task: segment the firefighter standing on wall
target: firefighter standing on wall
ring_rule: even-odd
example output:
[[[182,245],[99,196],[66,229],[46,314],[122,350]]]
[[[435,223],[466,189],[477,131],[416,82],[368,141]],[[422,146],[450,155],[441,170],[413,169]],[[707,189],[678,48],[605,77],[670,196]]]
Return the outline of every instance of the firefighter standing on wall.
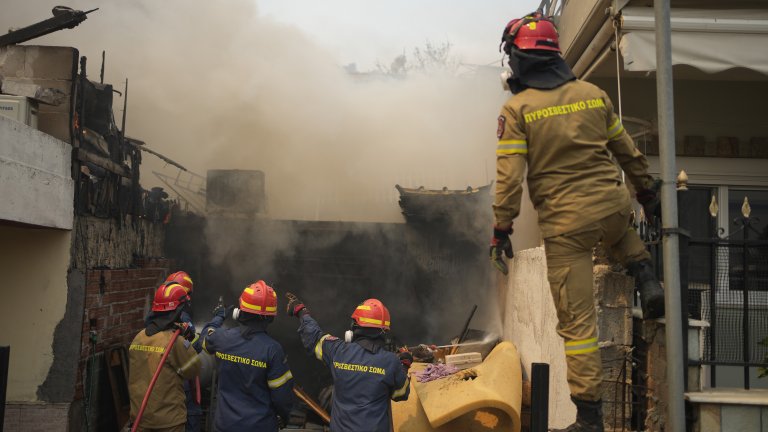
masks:
[[[232,316],[240,325],[234,328],[221,328],[228,312],[224,306],[217,307],[212,321],[205,326],[202,332],[202,348],[216,358],[218,376],[217,403],[215,418],[215,430],[222,432],[273,432],[278,430],[279,418],[286,423],[293,403],[293,378],[281,345],[267,334],[267,327],[272,323],[277,312],[277,298],[274,290],[261,280],[246,287],[240,296],[239,307],[232,311]]]
[[[368,299],[358,306],[351,317],[353,321],[344,341],[323,332],[302,302],[292,294],[288,294],[287,314],[300,318],[301,323],[298,330],[305,348],[330,369],[334,384],[330,430],[334,432],[390,432],[392,423],[390,400],[399,401],[408,399],[410,382],[407,372],[413,360],[410,352],[403,352],[398,356],[384,349],[385,342],[384,337],[390,328],[390,314],[382,302],[376,299]]]
[[[578,412],[576,422],[564,431],[603,431],[601,395],[602,367],[597,338],[596,315],[593,297],[592,248],[600,241],[613,258],[624,264],[635,279],[640,295],[644,318],[658,318],[664,315],[663,291],[654,273],[645,246],[629,223],[631,209],[629,192],[612,157],[619,163],[637,192],[636,196],[648,215],[655,214],[658,208],[654,181],[647,173],[647,162],[625,131],[607,95],[596,86],[576,79],[560,55],[556,28],[549,19],[537,13],[510,22],[503,31],[502,44],[513,74],[501,78],[514,96],[504,105],[498,118],[497,181],[494,209],[495,223],[490,252],[492,261],[505,275],[508,271],[501,252],[512,258],[511,234],[513,221],[519,214],[523,179],[526,169],[530,197],[538,213],[539,225],[544,241],[550,286],[559,321],[557,332],[564,338],[570,391]]]
[[[129,381],[128,385],[131,405],[131,419],[136,417],[150,382],[170,341],[175,330],[181,328],[181,336],[187,338],[191,328],[182,321],[182,313],[188,304],[189,297],[185,288],[178,283],[162,284],[156,291],[152,307],[152,313],[147,319],[146,328],[137,334],[129,348]],[[195,351],[187,339],[177,338],[168,356],[150,396],[139,425],[141,431],[166,432],[184,432],[187,414],[183,382],[198,375],[200,370],[200,362]]]

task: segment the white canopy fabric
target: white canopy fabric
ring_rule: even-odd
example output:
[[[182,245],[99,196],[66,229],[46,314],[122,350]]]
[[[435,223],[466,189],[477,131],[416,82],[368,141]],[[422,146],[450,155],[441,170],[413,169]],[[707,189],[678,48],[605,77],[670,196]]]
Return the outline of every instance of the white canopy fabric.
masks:
[[[708,73],[715,73],[738,67],[750,69],[768,75],[768,11],[746,10],[680,10],[672,9],[672,61],[674,65],[682,64],[689,65]],[[622,37],[619,46],[624,62],[624,68],[629,71],[654,71],[656,67],[655,39],[653,9],[632,7],[623,9]]]

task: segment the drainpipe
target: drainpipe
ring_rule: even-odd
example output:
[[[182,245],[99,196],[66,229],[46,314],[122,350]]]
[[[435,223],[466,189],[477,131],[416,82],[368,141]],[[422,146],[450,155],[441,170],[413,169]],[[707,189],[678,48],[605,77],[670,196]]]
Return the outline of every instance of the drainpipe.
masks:
[[[661,193],[663,231],[663,257],[666,322],[665,336],[667,361],[667,380],[669,400],[667,415],[666,430],[672,432],[685,432],[684,380],[686,360],[683,345],[683,322],[681,300],[678,215],[676,185],[675,143],[672,64],[671,55],[671,37],[670,0],[654,0],[656,30],[655,35],[656,47],[657,99],[661,172],[663,182]]]

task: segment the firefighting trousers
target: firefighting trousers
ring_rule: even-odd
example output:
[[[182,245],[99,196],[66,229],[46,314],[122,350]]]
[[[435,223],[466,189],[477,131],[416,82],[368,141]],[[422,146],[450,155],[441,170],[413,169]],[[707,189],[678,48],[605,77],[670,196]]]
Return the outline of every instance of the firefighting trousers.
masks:
[[[166,428],[139,428],[138,431],[141,432],[185,432],[185,424],[175,426]]]
[[[572,396],[579,399],[593,401],[601,399],[602,366],[597,337],[597,317],[593,292],[592,248],[601,242],[613,259],[623,264],[651,258],[637,233],[629,227],[630,207],[624,209],[572,232],[544,239],[548,271],[548,279],[559,322],[557,332],[564,339],[567,368],[567,378]]]

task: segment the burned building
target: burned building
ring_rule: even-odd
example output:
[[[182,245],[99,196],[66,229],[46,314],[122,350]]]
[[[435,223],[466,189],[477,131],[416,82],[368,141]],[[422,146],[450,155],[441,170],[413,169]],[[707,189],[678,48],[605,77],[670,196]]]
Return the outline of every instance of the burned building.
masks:
[[[124,125],[112,107],[126,90],[92,78],[98,69],[74,48],[10,44],[0,47],[0,103],[14,104],[14,120],[0,116],[0,174],[5,205],[0,207],[0,265],[8,283],[3,304],[3,324],[21,330],[0,342],[10,347],[9,380],[5,420],[6,430],[35,430],[42,427],[64,430],[116,430],[127,422],[126,346],[142,326],[155,288],[172,267],[185,268],[203,289],[196,293],[193,318],[201,325],[220,296],[233,303],[240,287],[258,277],[270,281],[281,294],[290,289],[306,298],[319,320],[333,333],[341,334],[348,326],[348,315],[363,298],[379,297],[393,310],[396,344],[442,342],[459,333],[473,304],[480,303],[490,285],[490,269],[484,265],[484,236],[466,234],[490,223],[488,188],[464,200],[464,191],[444,192],[445,211],[438,219],[416,215],[407,195],[402,198],[406,223],[369,223],[320,221],[274,220],[269,217],[263,173],[225,170],[210,172],[203,199],[207,206],[181,204],[195,213],[183,210],[160,188],[145,190],[140,184],[143,142],[126,136]],[[287,348],[298,381],[313,397],[330,384],[328,373],[303,353],[295,333],[295,323],[280,317],[273,328]],[[245,190],[234,187],[245,182]]]
[[[8,375],[5,410],[5,430],[109,430],[125,419],[119,369],[125,366],[125,345],[142,326],[150,294],[168,270],[167,260],[154,258],[163,256],[164,235],[163,214],[150,210],[151,194],[139,185],[140,150],[126,140],[124,128],[118,127],[112,107],[115,92],[112,85],[90,79],[87,60],[74,48],[17,44],[84,21],[86,13],[65,8],[54,8],[54,17],[0,37],[0,189],[4,203],[0,207],[0,271],[5,277],[1,321],[9,329],[0,344],[10,348],[3,357]]]
[[[493,307],[491,269],[486,263],[485,236],[466,228],[456,229],[457,224],[486,228],[490,223],[490,196],[487,188],[441,192],[441,197],[427,206],[451,210],[449,214],[424,214],[425,207],[415,203],[413,192],[402,196],[401,203],[407,223],[393,223],[284,220],[272,219],[266,211],[266,202],[248,202],[253,197],[265,197],[263,173],[217,170],[208,174],[208,211],[205,216],[187,213],[174,214],[167,228],[166,248],[168,256],[189,272],[201,289],[196,292],[193,307],[195,322],[201,324],[211,318],[211,310],[221,296],[226,304],[234,304],[242,288],[257,279],[263,279],[276,289],[282,306],[286,290],[295,293],[306,301],[314,317],[332,334],[341,335],[349,328],[350,316],[355,307],[366,298],[376,297],[383,301],[392,312],[392,343],[397,346],[412,345],[425,342],[446,343],[459,333],[474,305],[479,305],[480,311],[473,322],[473,328],[494,329],[498,318]],[[331,384],[330,375],[323,366],[305,353],[297,334],[295,321],[280,314],[270,329],[286,350],[296,383],[314,397]],[[244,200],[227,201],[226,196],[243,196]]]

